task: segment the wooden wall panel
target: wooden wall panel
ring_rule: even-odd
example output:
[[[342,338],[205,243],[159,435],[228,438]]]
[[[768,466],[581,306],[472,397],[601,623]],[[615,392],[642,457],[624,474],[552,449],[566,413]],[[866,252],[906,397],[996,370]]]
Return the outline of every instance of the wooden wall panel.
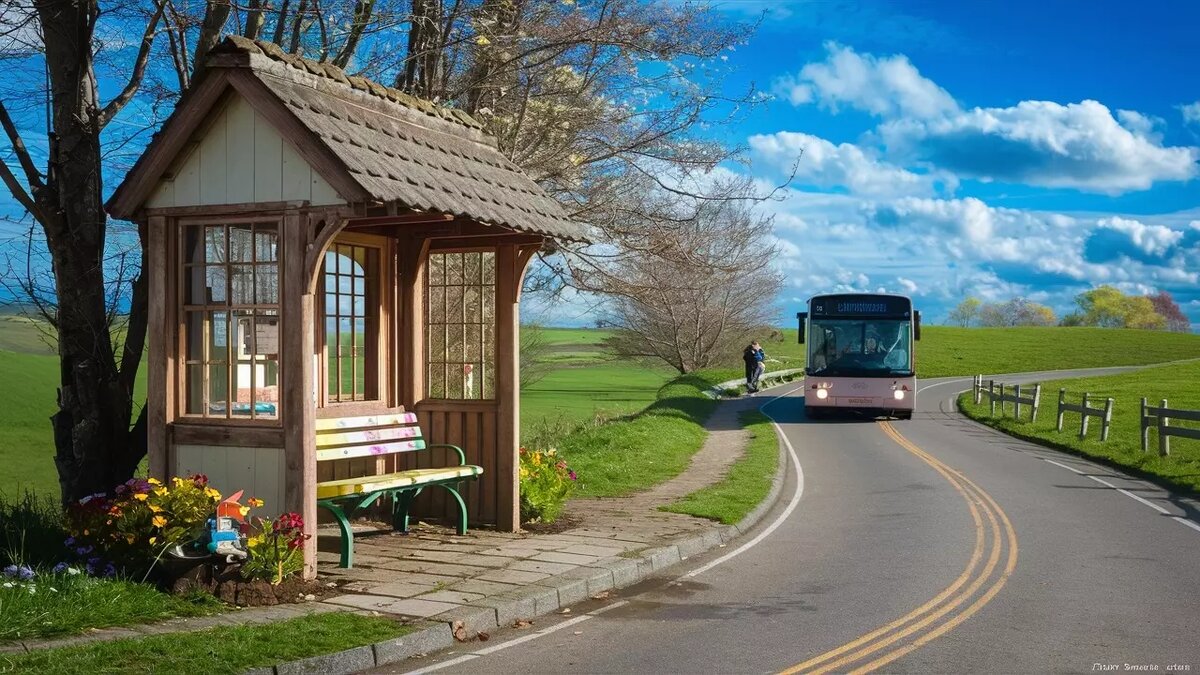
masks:
[[[283,140],[266,119],[260,116],[254,116],[254,148],[255,156],[253,186],[255,202],[283,201],[282,178],[282,152]]]
[[[472,526],[483,524],[495,525],[499,508],[496,480],[497,472],[497,449],[495,431],[497,427],[497,414],[494,406],[482,406],[477,402],[428,401],[419,405],[417,412],[420,425],[430,443],[449,443],[462,447],[468,462],[483,467],[484,473],[478,480],[467,482],[462,493],[468,508],[468,519]],[[412,515],[417,518],[434,518],[453,524],[457,516],[457,506],[441,488],[426,490],[414,504]],[[457,462],[457,454],[449,450],[440,450],[433,453],[417,453],[412,457],[406,457],[402,468],[420,468],[451,465]]]
[[[227,176],[230,166],[227,150],[227,111],[222,111],[209,128],[196,154],[200,163],[200,204],[207,205],[230,203],[227,199]]]
[[[190,474],[202,473],[208,476],[211,485],[226,497],[239,490],[244,490],[244,497],[256,497],[264,500],[264,507],[255,510],[256,514],[266,517],[274,517],[285,511],[283,475],[284,469],[283,450],[279,448],[264,448],[194,445],[177,445],[173,447],[171,475],[184,477]]]
[[[256,162],[255,123],[255,112],[243,97],[233,97],[226,111],[226,145],[227,168],[225,176],[226,180],[226,190],[223,203],[246,203],[255,201],[254,183]]]

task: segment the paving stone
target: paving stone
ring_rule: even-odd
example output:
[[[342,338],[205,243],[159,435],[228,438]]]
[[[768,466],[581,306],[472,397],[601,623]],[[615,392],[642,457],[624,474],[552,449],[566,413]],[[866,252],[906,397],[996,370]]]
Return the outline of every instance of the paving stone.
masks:
[[[484,567],[446,563],[438,563],[437,565],[427,568],[427,573],[434,573],[444,576],[452,576],[462,578],[470,578],[484,573],[490,569]]]
[[[304,673],[335,675],[354,673],[375,667],[374,651],[371,646],[364,646],[332,654],[314,657],[277,665],[275,671],[277,675],[298,675]]]
[[[407,557],[411,559],[436,561],[454,563],[459,562],[462,557],[466,554],[460,552],[448,551],[426,550],[425,549],[412,551]]]
[[[512,564],[506,569],[528,572],[538,572],[552,575],[563,573],[580,565],[555,562],[542,562],[531,560],[522,560]]]
[[[594,556],[599,558],[617,555],[626,549],[624,547],[608,546],[600,546],[588,544],[576,544],[558,551],[561,553],[590,556]]]
[[[554,551],[547,551],[539,554],[530,559],[534,561],[560,563],[575,565],[588,565],[593,563],[597,560],[611,554],[597,555],[586,555]]]
[[[381,569],[403,572],[416,573],[421,573],[435,568],[439,564],[434,561],[425,561],[405,558],[393,559],[375,566]]]
[[[461,604],[469,604],[486,596],[481,593],[475,593],[458,590],[441,590],[424,594],[419,596],[420,599]]]
[[[670,566],[680,562],[680,554],[678,548],[674,546],[668,546],[649,550],[643,553],[643,556],[649,558],[653,566],[653,570],[657,572]]]
[[[356,608],[406,616],[424,618],[445,612],[458,606],[451,603],[421,600],[416,598],[400,599],[394,597],[370,595],[342,595],[324,602]]]
[[[400,581],[381,585],[373,586],[362,591],[363,593],[373,595],[381,595],[404,598],[417,596],[430,591],[435,586],[426,584],[412,583],[404,581]]]
[[[511,562],[511,558],[476,554],[466,554],[455,564],[492,568],[499,568],[504,567]]]
[[[584,567],[568,571],[559,577],[567,578],[579,579],[587,583],[587,594],[589,597],[595,594],[612,589],[614,586],[614,580],[613,573],[607,569],[591,567]]]
[[[473,593],[478,593],[487,596],[509,593],[522,587],[520,584],[502,583],[491,581],[485,581],[479,578],[472,578],[453,584],[446,589],[449,590],[458,590]]]
[[[503,570],[494,570],[477,578],[486,581],[491,581],[503,583],[522,584],[530,584],[551,576],[547,573],[534,572],[505,569]]]
[[[406,573],[395,575],[395,579],[402,582],[424,585],[432,587],[438,584],[447,585],[461,580],[455,576],[424,573]]]

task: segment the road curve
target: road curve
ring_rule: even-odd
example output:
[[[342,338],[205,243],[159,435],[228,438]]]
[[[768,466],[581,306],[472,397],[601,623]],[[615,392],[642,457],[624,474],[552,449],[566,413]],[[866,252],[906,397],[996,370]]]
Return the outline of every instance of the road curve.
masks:
[[[804,417],[802,397],[785,396],[768,405],[802,470],[790,464],[782,497],[761,528],[780,519],[791,496],[800,493],[799,504],[771,534],[741,554],[689,578],[688,573],[730,552],[723,548],[689,561],[667,576],[536,622],[543,635],[506,629],[486,644],[473,644],[406,665],[407,669],[442,669],[446,672],[918,672],[922,673],[1133,672],[1200,671],[1200,510],[1195,503],[1086,461],[1013,439],[952,413],[953,395],[971,385],[967,377],[920,381],[917,413],[911,421],[880,422],[854,419],[811,422]],[[1004,376],[1009,383],[1118,372],[1122,369]]]

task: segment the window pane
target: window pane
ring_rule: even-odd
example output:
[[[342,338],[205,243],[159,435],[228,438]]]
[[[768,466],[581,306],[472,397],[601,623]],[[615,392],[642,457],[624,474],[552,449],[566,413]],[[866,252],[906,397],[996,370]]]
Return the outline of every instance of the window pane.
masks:
[[[365,297],[359,296],[355,296],[353,299],[353,312],[354,316],[359,317],[365,316],[366,310],[366,301]]]
[[[258,310],[256,314],[255,327],[255,355],[261,358],[278,358],[280,337],[280,323],[278,312],[274,310]]]
[[[326,273],[324,276],[324,288],[327,293],[336,293],[338,277],[334,274]]]
[[[366,292],[365,285],[365,278],[353,278],[353,294],[361,296],[365,296]]]
[[[184,321],[185,359],[190,362],[201,362],[205,359],[204,344],[204,314],[200,312],[186,312]]]
[[[478,285],[481,281],[481,273],[480,264],[481,254],[477,252],[464,253],[464,282],[468,285]]]
[[[184,259],[185,263],[204,263],[204,247],[203,243],[204,235],[204,228],[199,226],[189,226],[185,228],[184,237]]]
[[[444,256],[440,254],[432,254],[428,256],[427,271],[427,284],[431,287],[439,287],[445,285],[445,273],[444,275],[445,265]]]
[[[481,289],[477,286],[469,286],[464,289],[464,317],[466,323],[480,323],[482,315],[482,310],[480,302]]]
[[[452,363],[462,363],[464,354],[463,325],[449,325],[447,328],[447,349],[446,347],[447,362]]]
[[[430,364],[428,389],[430,398],[446,398],[445,375],[445,368],[440,364]]]
[[[185,379],[186,397],[185,414],[205,415],[204,400],[204,378],[205,366],[200,364],[186,366]]]
[[[428,392],[431,397],[443,396],[450,399],[476,399],[494,397],[493,364],[494,358],[495,286],[495,252],[468,251],[456,253],[430,254],[429,261],[430,274],[426,283],[428,303],[427,318],[427,359],[431,373]],[[440,391],[440,382],[433,374],[445,370],[445,389]],[[444,282],[438,283],[438,271],[443,272]]]
[[[220,417],[226,416],[227,410],[229,388],[228,384],[229,368],[223,364],[208,366],[208,414]]]
[[[279,304],[279,278],[277,265],[273,264],[255,266],[255,299],[257,304]]]
[[[223,263],[227,262],[225,251],[225,226],[211,226],[206,228],[205,239],[205,262],[212,263]]]
[[[194,268],[198,270],[204,269],[204,289],[199,297],[193,297],[193,304],[224,304],[227,300],[227,281],[226,268],[222,266],[210,266],[205,268]]]
[[[210,312],[207,328],[207,353],[206,360],[210,362],[226,362],[229,357],[229,312]]]
[[[326,252],[325,257],[325,273],[332,273],[336,272],[337,256],[336,252],[331,250]]]
[[[230,273],[231,305],[254,304],[254,265],[230,265]]]
[[[338,274],[348,275],[352,274],[354,266],[351,256],[351,247],[347,246],[337,246],[338,256]]]
[[[257,224],[254,228],[254,261],[259,262],[278,262],[278,233],[276,224]]]
[[[446,323],[445,298],[445,292],[443,287],[438,286],[429,288],[428,313],[428,322],[435,324]]]
[[[446,361],[446,352],[445,327],[442,325],[430,325],[428,332],[428,338],[429,360],[432,362],[441,363]]]
[[[495,252],[484,252],[481,257],[482,273],[482,283],[486,285],[495,284]]]
[[[229,237],[229,262],[253,262],[253,245],[252,228],[248,225],[234,225],[229,227],[228,235]]]

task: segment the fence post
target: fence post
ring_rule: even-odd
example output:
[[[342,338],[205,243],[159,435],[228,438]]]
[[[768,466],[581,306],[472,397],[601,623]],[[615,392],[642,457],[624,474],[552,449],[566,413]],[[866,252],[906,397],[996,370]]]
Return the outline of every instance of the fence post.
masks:
[[[1058,432],[1062,432],[1065,412],[1063,408],[1065,401],[1065,388],[1060,388],[1058,401],[1057,418],[1056,429]]]
[[[996,403],[995,392],[995,384],[994,380],[989,380],[989,390],[990,412],[990,416],[993,417],[995,416],[995,407]]]
[[[1141,411],[1139,423],[1140,428],[1141,446],[1142,452],[1148,452],[1148,443],[1149,427],[1147,417],[1147,401],[1146,397],[1141,397]]]
[[[975,405],[979,405],[981,402],[982,391],[981,393],[982,381],[982,374],[977,374],[973,380],[973,387],[974,401]]]
[[[1031,422],[1035,422],[1040,404],[1040,397],[1041,387],[1040,383],[1035,384],[1032,409]]]
[[[1020,421],[1021,399],[1021,384],[1016,384],[1014,390],[1015,394],[1014,403],[1014,417],[1018,422]]]
[[[1105,408],[1104,416],[1102,424],[1101,442],[1107,441],[1109,435],[1109,431],[1112,418],[1112,410],[1114,402],[1114,398],[1107,398]]]
[[[1168,406],[1168,399],[1162,399],[1160,407],[1163,409],[1158,416],[1159,450],[1160,457],[1169,455],[1169,435],[1165,432],[1169,425],[1169,418],[1165,415],[1165,410]]]
[[[1084,410],[1081,416],[1081,421],[1080,440],[1084,440],[1086,437],[1088,425],[1088,416],[1087,412],[1089,395],[1086,391],[1083,395],[1082,403]]]

